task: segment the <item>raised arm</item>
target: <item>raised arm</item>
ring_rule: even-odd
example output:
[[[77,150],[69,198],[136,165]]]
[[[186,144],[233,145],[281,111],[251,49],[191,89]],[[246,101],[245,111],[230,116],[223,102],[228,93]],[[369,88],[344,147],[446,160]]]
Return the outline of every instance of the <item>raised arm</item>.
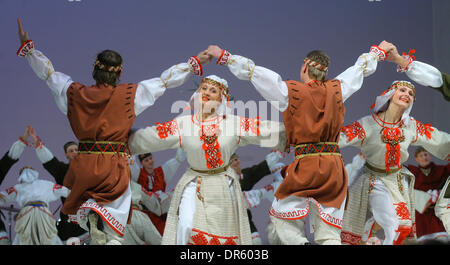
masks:
[[[407,77],[417,83],[421,85],[430,87],[441,91],[445,99],[448,101],[450,100],[450,75],[444,73],[440,71],[435,67],[426,63],[415,60],[415,56],[413,56],[414,50],[412,50],[407,54],[400,55],[395,45],[394,48],[390,54],[388,58],[389,61],[397,64],[397,72],[406,73]]]
[[[279,74],[269,69],[260,66],[256,66],[252,60],[239,55],[233,55],[229,52],[215,45],[210,45],[207,52],[218,59],[217,64],[227,66],[228,68],[238,79],[250,81],[259,93],[277,109],[282,112],[288,107],[288,90],[287,86]]]
[[[163,72],[160,77],[150,79],[139,82],[137,87],[135,101],[135,112],[137,116],[147,108],[153,105],[158,98],[167,90],[165,89],[174,88],[183,85],[189,78],[192,74],[201,76],[203,73],[203,66],[210,62],[211,56],[207,54],[206,50],[201,52],[197,56],[193,56],[189,58],[188,62],[176,64]]]
[[[377,67],[378,61],[382,61],[386,60],[387,56],[390,51],[394,47],[390,42],[383,41],[378,45],[372,45],[368,53],[364,53],[359,56],[355,64],[344,71],[335,78],[341,82],[342,97],[344,102],[353,94],[361,88],[363,83],[364,78],[369,76],[374,73]]]
[[[24,32],[22,26],[20,19],[18,19],[19,37],[21,45],[17,53],[17,55],[26,59],[38,78],[45,81],[49,87],[53,95],[58,108],[65,114],[67,114],[67,98],[66,93],[68,88],[73,81],[70,76],[55,71],[51,62],[42,52],[35,50],[33,41],[29,39],[28,32]]]

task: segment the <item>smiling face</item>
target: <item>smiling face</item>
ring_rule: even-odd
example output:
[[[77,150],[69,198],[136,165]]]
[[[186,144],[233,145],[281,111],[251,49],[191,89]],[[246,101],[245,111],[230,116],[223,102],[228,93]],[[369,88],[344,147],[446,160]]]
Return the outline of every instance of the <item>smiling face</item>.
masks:
[[[221,88],[217,85],[212,83],[206,82],[202,82],[199,86],[198,93],[199,91],[199,96],[201,97],[202,107],[202,112],[205,113],[214,113],[218,106],[221,104],[222,100],[222,95]]]
[[[411,104],[413,103],[415,96],[415,91],[411,88],[405,85],[399,85],[391,99],[391,102],[404,110],[408,109]]]

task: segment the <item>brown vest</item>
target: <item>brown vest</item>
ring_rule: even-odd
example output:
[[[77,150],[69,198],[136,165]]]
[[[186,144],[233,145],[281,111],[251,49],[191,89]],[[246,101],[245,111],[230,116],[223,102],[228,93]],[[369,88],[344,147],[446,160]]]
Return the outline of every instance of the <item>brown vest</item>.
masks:
[[[345,107],[342,102],[341,88],[339,80],[328,80],[324,82],[314,81],[306,84],[295,81],[285,81],[288,87],[289,107],[282,113],[286,130],[288,143],[292,146],[305,143],[330,142],[338,142],[340,131],[344,121]],[[312,197],[324,206],[339,208],[347,194],[347,176],[341,156],[331,155],[320,155],[318,156],[309,156],[296,159],[286,167],[286,177],[275,193],[276,199],[283,199],[291,195],[302,197]]]
[[[134,102],[137,85],[133,84],[122,84],[115,87],[103,85],[87,87],[79,83],[73,82],[67,91],[68,107],[67,116],[73,131],[78,140],[104,141],[127,142],[129,132],[135,119]],[[91,197],[100,205],[112,202],[122,195],[127,189],[131,174],[127,159],[123,156],[118,154],[82,154],[76,156],[71,162],[64,181],[64,186],[68,187],[71,191],[64,204],[62,212],[66,214],[75,214],[80,205]]]
[[[340,131],[344,122],[345,110],[342,100],[340,81],[336,80],[328,80],[322,83],[315,81],[306,84],[295,81],[286,81],[289,92],[289,107],[282,113],[287,135],[288,143],[292,145],[296,145],[304,143],[327,142],[338,142]]]

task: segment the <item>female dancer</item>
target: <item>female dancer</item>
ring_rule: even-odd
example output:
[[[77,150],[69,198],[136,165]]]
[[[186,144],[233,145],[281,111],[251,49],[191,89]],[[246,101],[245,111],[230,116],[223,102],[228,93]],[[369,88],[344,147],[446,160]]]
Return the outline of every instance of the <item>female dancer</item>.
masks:
[[[228,83],[223,79],[212,75],[202,79],[197,91],[191,98],[190,104],[194,114],[181,116],[164,123],[138,130],[130,136],[129,144],[131,152],[138,154],[157,151],[172,148],[181,148],[187,155],[187,161],[190,167],[184,174],[176,186],[171,203],[163,236],[162,244],[251,244],[251,237],[246,208],[237,174],[229,165],[230,158],[237,147],[252,144],[283,150],[285,146],[285,140],[284,127],[281,123],[269,121],[260,121],[259,117],[252,119],[227,114],[227,105],[229,97]]]
[[[358,179],[349,190],[349,203],[344,215],[344,222],[341,237],[343,243],[352,244],[360,244],[365,222],[367,218],[366,214],[368,209],[375,220],[384,230],[385,238],[383,245],[401,244],[408,237],[415,237],[414,224],[414,205],[413,196],[414,176],[402,165],[409,158],[408,149],[410,145],[422,146],[438,158],[444,159],[449,155],[450,147],[450,135],[444,132],[440,132],[429,124],[424,124],[409,116],[415,97],[415,88],[413,84],[407,81],[396,81],[377,98],[373,106],[373,113],[349,125],[342,128],[339,143],[340,148],[351,145],[359,148],[366,159],[365,170],[363,177]]]

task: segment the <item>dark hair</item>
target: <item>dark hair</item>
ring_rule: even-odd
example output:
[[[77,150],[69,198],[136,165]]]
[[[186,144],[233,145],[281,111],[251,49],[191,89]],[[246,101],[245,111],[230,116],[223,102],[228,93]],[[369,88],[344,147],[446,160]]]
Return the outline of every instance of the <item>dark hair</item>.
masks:
[[[427,152],[427,150],[421,146],[420,146],[416,148],[415,152],[415,156],[416,158],[418,154],[422,152]]]
[[[67,150],[69,146],[74,145],[78,145],[77,143],[73,141],[68,141],[70,142],[65,143],[63,147],[64,148],[64,152],[67,153]]]
[[[144,153],[146,154],[142,154],[138,155],[139,161],[142,162],[142,160],[143,160],[147,157],[152,156],[152,153]]]
[[[319,50],[316,50],[309,52],[306,57],[309,59],[314,61],[324,66],[325,67],[329,67],[330,63],[330,59],[328,55],[324,52]],[[319,81],[324,81],[326,77],[327,73],[327,71],[325,71],[319,70],[313,67],[308,67],[308,75],[312,78]]]
[[[96,81],[98,85],[103,84],[107,84],[115,87],[117,82],[120,78],[121,70],[117,72],[111,72],[104,70],[100,69],[98,66],[94,66],[94,69],[92,75]],[[114,67],[122,65],[122,58],[120,54],[114,51],[110,50],[104,50],[98,54],[96,59],[102,64],[106,66],[110,66]]]

